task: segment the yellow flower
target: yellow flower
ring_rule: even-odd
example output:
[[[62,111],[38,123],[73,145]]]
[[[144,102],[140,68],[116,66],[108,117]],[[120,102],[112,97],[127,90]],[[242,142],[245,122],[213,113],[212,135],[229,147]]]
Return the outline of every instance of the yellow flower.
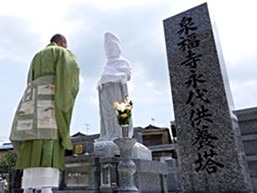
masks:
[[[125,118],[129,116],[125,113],[124,113],[120,115],[122,118]]]

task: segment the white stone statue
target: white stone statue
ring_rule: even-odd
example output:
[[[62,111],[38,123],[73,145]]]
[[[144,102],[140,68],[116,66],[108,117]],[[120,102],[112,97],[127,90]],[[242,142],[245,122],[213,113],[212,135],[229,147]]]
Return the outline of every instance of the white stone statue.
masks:
[[[113,106],[114,101],[123,102],[126,96],[128,96],[127,81],[129,81],[131,77],[131,65],[129,61],[125,58],[121,56],[121,48],[120,41],[118,36],[107,31],[104,35],[104,46],[107,59],[107,62],[104,67],[97,85],[99,97],[100,115],[100,138],[96,141],[106,141],[113,140],[122,136],[121,129],[117,121],[117,115],[115,110]],[[130,119],[129,130],[129,137],[132,137],[133,133],[133,127],[132,122]]]
[[[114,109],[113,104],[116,101],[120,103],[124,101],[125,97],[128,96],[127,82],[131,79],[131,65],[128,60],[121,56],[121,50],[120,41],[117,35],[109,32],[104,33],[104,45],[105,51],[107,58],[107,62],[104,67],[97,85],[99,95],[100,117],[100,137],[95,141],[94,146],[94,154],[100,157],[107,156],[115,156],[120,155],[120,151],[117,145],[113,141],[118,138],[122,138],[122,130],[118,123],[117,118],[116,110]],[[146,147],[138,142],[137,141],[132,150],[132,157],[135,159],[140,159],[151,160],[152,158],[151,151]],[[131,137],[133,136],[133,130],[132,119],[130,119],[129,128],[129,132],[128,136]]]

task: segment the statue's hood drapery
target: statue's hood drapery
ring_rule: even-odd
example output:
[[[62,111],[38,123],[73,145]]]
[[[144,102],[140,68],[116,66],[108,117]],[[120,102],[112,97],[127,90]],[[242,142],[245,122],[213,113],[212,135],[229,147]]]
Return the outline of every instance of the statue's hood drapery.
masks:
[[[105,65],[100,78],[98,82],[98,88],[102,89],[101,88],[101,85],[105,83],[114,82],[120,82],[123,84],[127,83],[127,81],[129,81],[131,77],[131,63],[125,58],[121,56],[121,48],[120,41],[118,36],[110,32],[106,32],[104,35],[104,46],[107,59],[107,63]]]

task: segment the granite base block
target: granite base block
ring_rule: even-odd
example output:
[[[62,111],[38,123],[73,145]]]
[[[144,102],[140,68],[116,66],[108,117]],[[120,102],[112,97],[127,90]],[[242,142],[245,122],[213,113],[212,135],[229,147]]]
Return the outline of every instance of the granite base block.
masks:
[[[141,193],[167,193],[167,184],[166,177],[168,169],[166,164],[161,162],[156,161],[142,160],[135,159],[134,162],[136,166],[137,170],[134,176],[135,184]]]
[[[65,171],[62,178],[60,186],[61,191],[83,191],[89,193],[97,193],[99,192],[100,180],[100,167],[99,158],[95,157],[91,155],[81,155],[77,157],[70,157],[66,158]]]
[[[252,176],[252,181],[254,189],[254,193],[257,193],[257,176],[253,177]]]
[[[120,152],[118,146],[112,141],[98,141],[94,143],[94,152],[95,156],[102,157],[112,157],[119,156],[120,154]],[[151,151],[146,147],[140,143],[136,142],[132,150],[132,158],[135,159],[152,160],[152,158]]]

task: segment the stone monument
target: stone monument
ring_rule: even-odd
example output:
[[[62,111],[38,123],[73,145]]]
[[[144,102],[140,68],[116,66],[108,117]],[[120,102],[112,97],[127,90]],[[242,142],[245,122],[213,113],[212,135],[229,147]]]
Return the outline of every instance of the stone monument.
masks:
[[[210,19],[207,4],[207,2],[191,9],[164,20],[164,27],[167,53],[175,117],[177,132],[178,154],[184,192],[189,193],[226,193],[248,193],[252,192],[252,187],[245,158],[245,154],[240,136],[240,131],[238,125],[237,118],[233,112],[233,104],[224,62],[221,50],[218,41],[218,37],[213,24]]]
[[[125,58],[121,56],[121,48],[120,41],[119,37],[115,34],[107,31],[104,35],[104,45],[105,51],[107,58],[107,62],[105,65],[100,77],[97,88],[98,88],[99,99],[100,113],[100,136],[94,144],[94,154],[97,156],[103,157],[110,156],[108,157],[119,155],[120,153],[119,149],[113,141],[114,139],[121,138],[122,136],[121,128],[117,121],[117,115],[115,109],[113,108],[113,104],[115,101],[122,102],[128,95],[127,83],[130,79],[132,74],[130,61]],[[150,160],[152,159],[151,152],[148,148],[141,144],[137,142],[133,147],[132,156],[135,158]],[[133,128],[132,119],[130,119],[128,137],[133,137]]]

